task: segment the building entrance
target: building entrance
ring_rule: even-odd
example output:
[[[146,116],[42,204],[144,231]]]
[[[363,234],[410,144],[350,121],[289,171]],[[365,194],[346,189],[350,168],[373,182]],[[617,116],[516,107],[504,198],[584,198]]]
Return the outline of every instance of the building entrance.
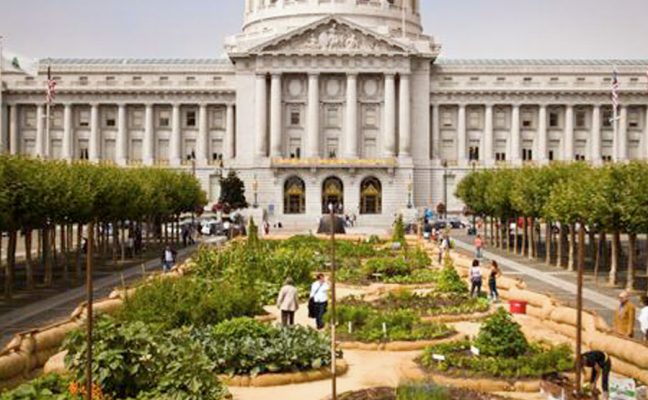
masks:
[[[329,177],[323,182],[322,193],[322,214],[329,214],[329,205],[333,205],[338,213],[343,213],[344,195],[344,188],[343,183],[338,177]]]

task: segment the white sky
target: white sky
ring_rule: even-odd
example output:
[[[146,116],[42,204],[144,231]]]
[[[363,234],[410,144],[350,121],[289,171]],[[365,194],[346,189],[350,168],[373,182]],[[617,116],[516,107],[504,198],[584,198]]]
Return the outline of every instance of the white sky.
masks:
[[[239,32],[242,22],[243,0],[0,0],[0,35],[5,36],[5,47],[34,57],[116,57],[211,58],[221,55],[224,36]],[[427,34],[434,35],[444,48],[443,56],[453,58],[621,58],[648,59],[648,0],[422,0],[424,25]]]

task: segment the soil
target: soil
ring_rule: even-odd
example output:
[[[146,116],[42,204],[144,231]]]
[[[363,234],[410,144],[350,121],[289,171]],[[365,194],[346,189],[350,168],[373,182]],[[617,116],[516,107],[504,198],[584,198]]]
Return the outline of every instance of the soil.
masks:
[[[392,388],[383,387],[379,388],[373,388],[352,392],[348,392],[338,396],[338,399],[343,400],[396,400],[396,390]],[[495,395],[485,394],[464,389],[452,388],[447,388],[448,392],[447,400],[490,400],[503,399],[503,398]]]

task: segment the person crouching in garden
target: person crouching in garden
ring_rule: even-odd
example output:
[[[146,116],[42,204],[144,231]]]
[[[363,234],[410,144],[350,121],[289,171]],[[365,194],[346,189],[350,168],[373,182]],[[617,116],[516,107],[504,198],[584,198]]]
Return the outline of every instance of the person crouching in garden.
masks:
[[[489,286],[489,294],[490,298],[493,302],[497,302],[499,298],[499,295],[497,287],[497,278],[502,275],[501,271],[496,261],[492,261],[488,284]]]
[[[469,270],[469,276],[471,284],[471,297],[477,297],[481,296],[482,280],[482,273],[479,260],[474,259],[472,265]]]
[[[316,325],[318,330],[322,330],[324,327],[324,316],[327,310],[329,285],[326,281],[324,274],[318,274],[317,279],[311,286],[309,302],[309,317],[316,319]]]
[[[609,393],[609,379],[612,368],[612,364],[608,355],[601,351],[591,351],[581,355],[581,363],[580,368],[582,371],[586,367],[591,368],[590,383],[593,391],[595,391],[598,380],[600,377],[602,381],[602,389],[603,395],[602,399],[608,399]]]
[[[294,317],[295,313],[299,308],[298,291],[294,284],[293,279],[289,277],[285,281],[283,286],[280,290],[277,301],[277,306],[281,312],[281,316],[282,326],[286,327],[294,325]]]

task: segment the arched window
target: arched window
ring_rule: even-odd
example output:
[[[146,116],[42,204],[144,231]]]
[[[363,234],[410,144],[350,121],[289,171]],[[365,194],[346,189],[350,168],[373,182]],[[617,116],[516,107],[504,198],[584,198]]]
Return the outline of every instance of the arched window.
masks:
[[[305,188],[305,184],[303,180],[297,176],[293,176],[286,180],[284,187],[284,214],[305,214],[306,209],[305,204],[306,195]]]
[[[336,212],[343,213],[344,195],[344,186],[342,181],[336,177],[330,177],[323,181],[322,190],[322,214],[329,214],[329,204],[336,208]]]
[[[363,180],[360,187],[360,214],[382,214],[382,186],[380,180],[374,177],[368,177]]]

